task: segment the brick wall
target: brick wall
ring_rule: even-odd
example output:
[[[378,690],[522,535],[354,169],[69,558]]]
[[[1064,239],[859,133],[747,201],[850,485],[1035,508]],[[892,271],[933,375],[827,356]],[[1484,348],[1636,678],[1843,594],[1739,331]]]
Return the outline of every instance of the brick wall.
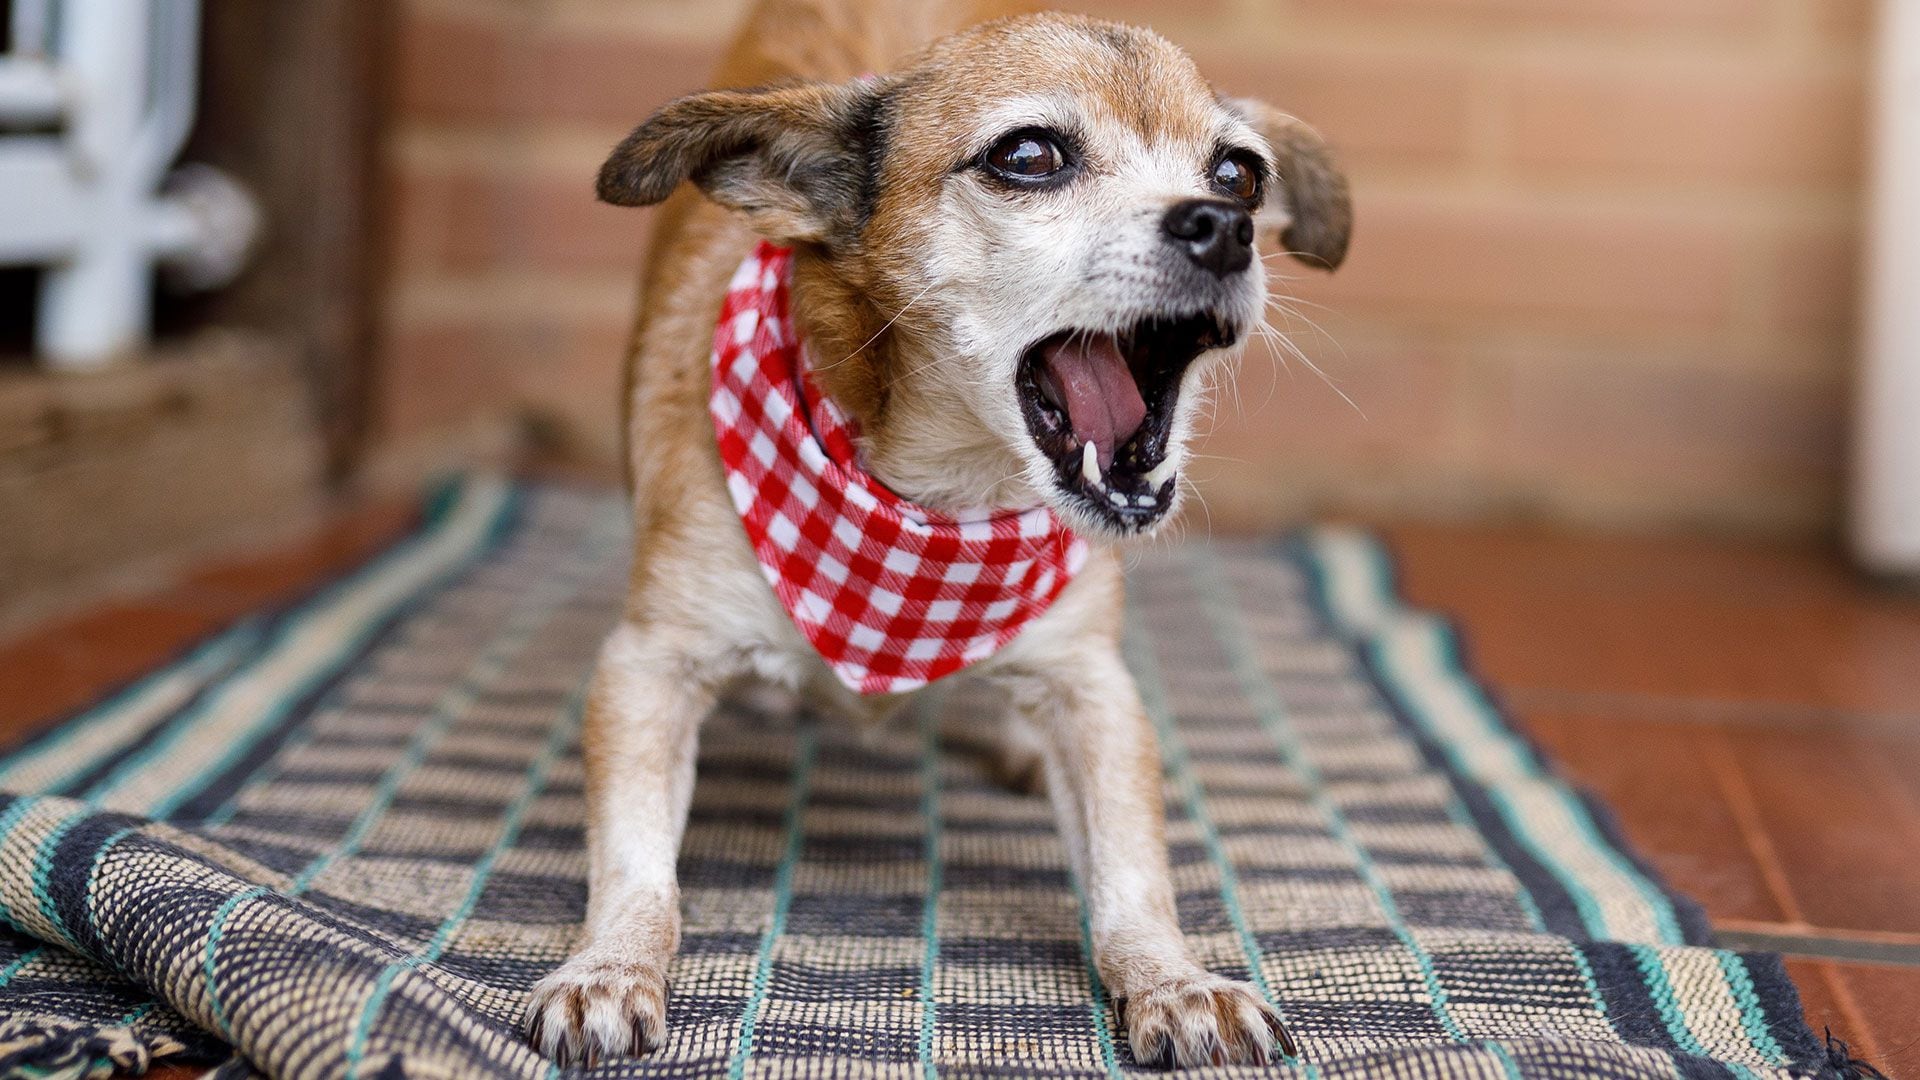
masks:
[[[1617,525],[1816,532],[1837,516],[1852,313],[1868,0],[1077,0],[1078,8],[1151,24],[1191,49],[1223,90],[1262,96],[1316,124],[1344,153],[1356,190],[1359,224],[1349,265],[1330,280],[1302,272],[1289,286],[1300,314],[1274,320],[1325,375],[1255,350],[1198,468],[1215,527],[1255,526],[1307,511],[1527,517]],[[391,136],[394,220],[383,414],[385,458],[405,471],[520,424],[590,459],[614,453],[613,392],[647,214],[594,205],[589,181],[607,147],[664,98],[700,86],[739,3],[650,0],[404,0],[398,122]]]

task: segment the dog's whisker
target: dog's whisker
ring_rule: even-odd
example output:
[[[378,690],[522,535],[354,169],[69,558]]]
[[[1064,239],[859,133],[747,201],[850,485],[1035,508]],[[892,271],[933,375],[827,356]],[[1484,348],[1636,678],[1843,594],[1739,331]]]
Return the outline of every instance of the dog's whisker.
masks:
[[[1287,354],[1298,360],[1317,376],[1363,419],[1367,419],[1367,414],[1350,396],[1295,343],[1289,338],[1263,321],[1262,325],[1269,333],[1261,335],[1271,350],[1277,341]]]
[[[1270,300],[1268,304],[1291,319],[1299,319],[1337,348],[1344,350],[1337,337],[1323,327],[1316,321],[1298,310],[1294,305],[1304,303],[1330,313],[1339,314],[1334,309],[1295,298]]]
[[[1291,294],[1270,294],[1266,301],[1267,306],[1278,307],[1289,307],[1293,305],[1302,305],[1336,316],[1343,314],[1340,310],[1329,305],[1310,300]]]
[[[1183,473],[1178,479],[1178,483],[1184,487],[1198,503],[1206,520],[1206,537],[1210,539],[1213,534],[1213,526],[1210,508],[1205,497],[1198,484],[1188,476]]]
[[[909,310],[937,286],[938,281],[931,281],[924,287],[897,312],[878,330],[864,342],[844,358],[823,367],[828,368],[836,367],[849,361],[869,347],[890,329]]]
[[[959,367],[960,357],[948,355],[936,355],[925,362],[907,371],[898,374],[888,381],[887,385],[889,389],[896,387],[902,382],[917,376],[943,363],[953,363]],[[977,381],[969,382],[962,380],[965,384],[980,387],[988,385],[987,380],[983,377]]]
[[[1252,466],[1252,460],[1235,456],[1203,453],[1191,450],[1187,455],[1188,461],[1217,461],[1246,466]]]

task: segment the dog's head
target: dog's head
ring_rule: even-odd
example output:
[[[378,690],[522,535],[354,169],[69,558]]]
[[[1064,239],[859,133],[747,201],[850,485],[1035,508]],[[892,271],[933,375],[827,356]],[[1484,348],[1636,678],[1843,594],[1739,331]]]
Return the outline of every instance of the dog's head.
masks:
[[[1180,49],[1146,30],[1077,17],[1040,15],[989,23],[936,43],[898,74],[872,79],[700,94],[668,104],[618,147],[600,174],[601,198],[625,205],[657,203],[688,178],[763,235],[796,248],[795,301],[825,387],[860,419],[868,467],[903,494],[932,506],[1028,506],[1044,500],[1083,533],[1113,538],[1149,532],[1171,516],[1180,498],[1179,476],[1208,369],[1237,353],[1263,319],[1267,277],[1255,240],[1269,237],[1298,259],[1331,270],[1344,256],[1351,218],[1346,186],[1317,137],[1287,116],[1256,102],[1221,99]]]

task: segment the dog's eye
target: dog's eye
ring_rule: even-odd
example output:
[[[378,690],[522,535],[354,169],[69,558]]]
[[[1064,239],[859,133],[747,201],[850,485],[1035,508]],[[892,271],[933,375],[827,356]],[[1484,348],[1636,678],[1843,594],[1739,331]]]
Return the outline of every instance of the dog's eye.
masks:
[[[1066,153],[1056,138],[1047,131],[1018,131],[1003,138],[988,151],[984,159],[985,164],[998,175],[1019,180],[1039,180],[1052,177],[1067,166]]]
[[[1213,167],[1211,178],[1213,185],[1224,193],[1245,202],[1253,202],[1260,193],[1259,169],[1254,160],[1244,153],[1232,153],[1221,158]]]

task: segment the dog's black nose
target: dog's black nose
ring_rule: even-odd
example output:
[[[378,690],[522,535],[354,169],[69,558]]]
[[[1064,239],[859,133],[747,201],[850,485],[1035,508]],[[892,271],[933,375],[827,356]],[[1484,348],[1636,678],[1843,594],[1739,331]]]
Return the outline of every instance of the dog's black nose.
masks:
[[[1218,199],[1192,199],[1176,203],[1162,219],[1163,230],[1173,243],[1182,248],[1197,265],[1220,277],[1243,271],[1250,265],[1253,252],[1254,228],[1250,213],[1241,206]]]

